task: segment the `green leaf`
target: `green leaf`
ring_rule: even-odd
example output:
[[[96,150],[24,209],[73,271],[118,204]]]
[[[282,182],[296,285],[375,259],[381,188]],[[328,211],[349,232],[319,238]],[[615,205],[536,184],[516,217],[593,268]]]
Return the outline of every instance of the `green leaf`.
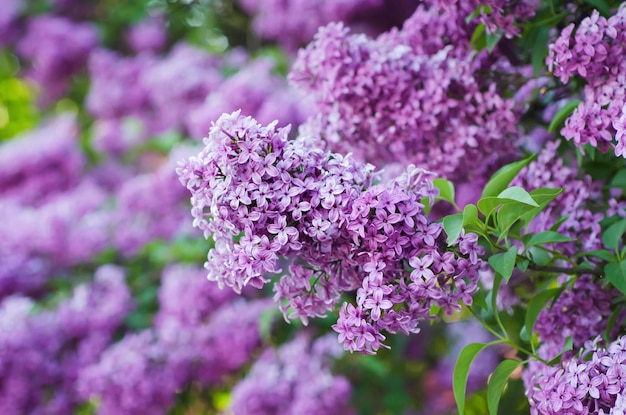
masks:
[[[496,196],[500,199],[507,199],[526,204],[535,207],[540,207],[537,203],[528,192],[524,189],[518,186],[514,186],[506,189]]]
[[[565,120],[575,109],[581,102],[580,100],[573,100],[564,105],[555,115],[548,128],[549,133],[553,133],[557,128],[557,127],[561,126]]]
[[[582,253],[575,255],[578,257],[582,257],[589,256],[599,258],[609,262],[615,262],[616,260],[616,256],[609,251],[607,250],[591,250],[593,251],[580,252]]]
[[[545,231],[532,236],[526,245],[526,246],[541,245],[550,243],[554,243],[574,241],[576,239],[561,234],[557,232],[551,231]]]
[[[466,390],[470,367],[476,356],[483,350],[494,343],[482,344],[484,343],[471,343],[464,347],[459,355],[454,369],[453,378],[453,390],[458,409],[459,415],[464,415],[465,408]]]
[[[610,263],[605,266],[604,271],[606,277],[618,290],[624,294],[626,294],[626,260],[619,263]]]
[[[626,169],[622,169],[617,172],[613,178],[610,183],[610,187],[616,188],[620,188],[625,189],[626,187]]]
[[[476,206],[472,204],[469,204],[464,207],[463,214],[463,226],[470,225],[479,225],[480,223],[479,219],[478,218],[478,211]]]
[[[506,359],[501,362],[491,376],[488,386],[487,398],[489,415],[498,415],[498,408],[504,388],[509,377],[522,363],[522,362],[510,359]]]
[[[535,201],[539,204],[539,208],[534,208],[528,209],[527,213],[521,216],[520,220],[521,220],[525,227],[553,200],[560,194],[563,192],[563,188],[541,188],[533,190],[529,193]]]
[[[525,326],[528,336],[532,336],[533,331],[536,320],[548,301],[556,297],[562,290],[555,288],[542,291],[534,296],[529,303],[525,318]]]
[[[619,251],[619,244],[623,236],[626,231],[626,219],[623,219],[613,224],[603,232],[602,237],[603,242],[606,247],[611,249],[615,251]]]
[[[471,44],[476,45],[479,39],[484,35],[485,29],[485,25],[482,23],[477,26],[472,35],[470,42]]]
[[[507,250],[507,252],[498,254],[491,256],[488,260],[489,263],[495,271],[502,275],[505,281],[508,283],[513,271],[516,262],[517,254],[517,247],[513,246]]]
[[[547,55],[550,26],[542,26],[537,29],[534,40],[532,50],[531,61],[535,77],[540,76],[543,71],[545,67],[545,58]]]
[[[495,47],[500,40],[502,35],[501,33],[486,33],[486,45],[489,53],[492,53]]]
[[[611,14],[611,9],[608,3],[604,0],[583,0],[587,3],[598,9],[601,15],[608,18],[612,13]]]
[[[449,202],[454,205],[455,203],[455,189],[453,184],[449,181],[445,179],[441,178],[437,178],[433,180],[433,184],[439,191],[439,195],[438,197]]]
[[[498,211],[497,216],[497,222],[498,228],[502,235],[506,235],[508,230],[515,222],[523,217],[529,210],[529,206],[525,204],[517,203],[507,203],[502,206]]]
[[[486,185],[482,193],[481,198],[491,197],[495,197],[505,190],[510,183],[517,175],[535,156],[534,155],[524,159],[504,166],[495,173],[490,179]]]
[[[443,226],[448,236],[447,242],[449,246],[454,244],[460,236],[461,231],[463,227],[463,214],[455,214],[453,215],[449,215],[443,218]]]

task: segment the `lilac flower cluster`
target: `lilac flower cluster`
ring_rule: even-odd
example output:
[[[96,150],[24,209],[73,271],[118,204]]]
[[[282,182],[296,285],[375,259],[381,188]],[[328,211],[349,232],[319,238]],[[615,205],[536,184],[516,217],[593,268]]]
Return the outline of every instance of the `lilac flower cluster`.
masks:
[[[242,299],[231,302],[234,293],[222,290],[201,277],[201,270],[188,266],[174,265],[165,269],[162,276],[163,283],[159,291],[160,310],[155,319],[155,328],[136,333],[127,333],[125,337],[102,353],[97,360],[82,369],[79,374],[77,387],[81,399],[99,402],[98,414],[162,414],[172,407],[179,391],[193,383],[202,387],[220,384],[225,376],[234,373],[250,360],[250,355],[260,344],[258,326],[259,316],[268,306],[268,301],[246,301]]]
[[[26,35],[19,41],[17,49],[21,57],[29,61],[30,65],[28,76],[38,84],[42,93],[41,102],[46,105],[62,96],[66,90],[73,74],[85,66],[90,53],[99,43],[98,33],[96,27],[90,23],[75,23],[62,17],[42,16],[29,19]]]
[[[567,120],[561,132],[566,139],[571,140],[579,147],[588,144],[605,152],[613,148],[617,156],[626,157],[626,140],[624,140],[624,122],[623,109],[626,103],[624,91],[626,87],[626,62],[624,55],[626,44],[626,6],[622,5],[614,15],[607,19],[595,11],[580,23],[572,39],[575,25],[571,24],[564,29],[554,43],[549,46],[549,54],[546,61],[549,69],[566,84],[572,76],[578,75],[588,82],[584,89],[584,100]]]
[[[438,3],[447,8],[453,5],[458,6],[464,13],[467,16],[478,11],[478,17],[480,22],[485,25],[486,33],[495,34],[501,34],[508,38],[512,38],[521,34],[520,29],[520,25],[534,16],[536,10],[540,5],[540,1],[536,0],[526,1],[498,0],[492,0],[488,1],[480,0],[463,1],[453,0],[435,0],[434,3]]]
[[[625,379],[626,357],[626,337],[621,337],[604,347],[600,346],[601,342],[599,337],[594,340],[586,342],[579,352],[577,357],[565,361],[559,365],[551,367],[539,362],[532,362],[538,368],[524,374],[524,379],[531,408],[531,415],[552,415],[568,413],[574,415],[622,415],[626,409],[626,383]]]
[[[2,353],[2,363],[0,367],[0,412],[8,414],[29,413],[72,413],[80,401],[75,391],[78,375],[81,368],[94,362],[109,344],[113,334],[132,307],[132,300],[121,269],[113,266],[105,266],[97,269],[93,284],[77,286],[71,297],[61,303],[56,310],[45,310],[38,313],[32,313],[35,304],[32,300],[22,297],[9,297],[0,304],[0,349]]]
[[[458,15],[454,11],[444,12],[420,7],[404,25],[402,30],[393,30],[374,39],[359,35],[350,35],[349,30],[340,24],[331,24],[319,30],[313,42],[300,51],[289,78],[293,84],[315,98],[320,115],[308,122],[307,129],[322,137],[334,151],[354,152],[356,158],[377,164],[399,163],[403,166],[410,164],[420,165],[456,182],[473,182],[513,155],[517,117],[513,110],[513,101],[503,97],[494,83],[484,81],[474,74],[480,64],[468,49],[467,38],[456,44],[443,44],[449,35],[435,36],[427,29],[432,27],[436,33],[450,29],[451,38],[461,38],[462,29],[456,25]]]
[[[321,150],[316,139],[304,135],[288,142],[289,128],[276,129],[274,122],[265,128],[251,118],[235,113],[220,116],[205,141],[205,148],[199,155],[181,163],[177,171],[182,182],[192,193],[194,225],[215,238],[215,248],[209,252],[207,265],[210,279],[239,291],[247,284],[259,288],[269,281],[264,275],[281,273],[279,257],[290,258],[289,271],[275,285],[275,298],[287,318],[299,317],[306,323],[308,317],[321,316],[335,308],[342,292],[357,290],[357,307],[344,303],[335,329],[347,350],[373,352],[379,348],[384,337],[379,331],[416,333],[418,321],[428,317],[431,307],[436,305],[450,312],[460,309],[459,303],[469,304],[476,289],[480,251],[475,234],[462,235],[454,249],[446,250],[441,224],[430,223],[422,211],[421,199],[437,196],[429,173],[411,166],[404,175],[384,185],[372,185],[373,168],[351,158]]]
[[[22,204],[35,205],[45,202],[48,198],[58,192],[70,189],[78,183],[86,160],[78,145],[77,129],[75,119],[71,116],[66,115],[51,120],[35,130],[24,134],[0,146],[0,195],[5,200],[12,200]]]
[[[248,375],[233,388],[230,409],[235,414],[281,415],[322,413],[327,414],[348,414],[353,413],[349,406],[351,386],[346,378],[333,375],[330,370],[333,358],[341,355],[341,349],[331,337],[327,336],[312,341],[307,335],[300,335],[277,350],[267,349],[253,365]]]
[[[127,42],[136,53],[149,52],[159,52],[164,48],[167,42],[166,24],[164,16],[159,15],[149,17],[130,28],[126,36]]]
[[[248,13],[253,15],[252,25],[255,32],[263,39],[275,40],[287,49],[294,50],[310,40],[319,27],[334,21],[348,21],[357,17],[382,8],[385,0],[327,0],[312,2],[305,0],[289,0],[285,1],[269,0],[240,0],[241,6]]]

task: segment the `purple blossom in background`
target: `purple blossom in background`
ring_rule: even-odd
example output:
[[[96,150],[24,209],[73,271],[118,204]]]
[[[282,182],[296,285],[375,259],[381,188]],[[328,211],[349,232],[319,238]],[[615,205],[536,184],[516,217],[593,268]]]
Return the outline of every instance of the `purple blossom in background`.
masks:
[[[78,144],[78,133],[75,119],[71,116],[65,115],[52,119],[35,130],[25,133],[0,146],[0,195],[3,200],[12,200],[24,205],[37,205],[46,201],[57,193],[70,189],[78,183],[83,172],[86,160]]]
[[[283,345],[276,350],[267,349],[253,365],[248,375],[233,388],[230,409],[235,414],[281,415],[296,414],[350,414],[355,412],[350,407],[351,386],[346,378],[331,374],[332,359],[341,356],[341,350],[332,337],[326,336],[313,341],[302,333],[289,343]]]
[[[238,110],[255,117],[262,123],[268,123],[276,119],[280,120],[281,127],[288,124],[297,125],[302,123],[308,114],[307,101],[305,97],[297,91],[287,86],[285,80],[273,72],[275,64],[269,59],[260,58],[253,61],[246,62],[238,72],[232,76],[223,80],[206,98],[204,102],[189,112],[186,118],[186,126],[191,136],[198,139],[205,136],[210,129],[213,122],[223,114]]]
[[[97,269],[93,284],[77,286],[71,297],[61,303],[56,310],[45,310],[38,313],[32,313],[35,303],[29,299],[21,297],[9,297],[0,304],[0,349],[2,353],[2,363],[0,367],[0,412],[8,414],[72,414],[80,401],[75,389],[78,373],[84,366],[92,364],[110,343],[112,335],[132,307],[132,300],[121,269],[111,266],[106,266]]]
[[[40,103],[47,105],[62,96],[66,90],[73,75],[85,66],[90,53],[99,43],[97,28],[89,23],[75,23],[64,18],[51,16],[41,16],[29,19],[26,36],[19,41],[17,49],[21,57],[31,62],[26,75],[36,82],[42,94]]]
[[[116,204],[112,214],[113,228],[112,245],[125,256],[129,257],[136,254],[147,243],[156,239],[162,239],[169,240],[184,234],[190,234],[192,230],[188,223],[188,210],[186,192],[178,186],[178,180],[175,170],[175,162],[182,157],[191,154],[191,149],[180,148],[172,151],[170,159],[165,161],[156,171],[137,175],[123,183],[118,190]]]
[[[626,39],[626,5],[621,5],[615,15],[607,19],[599,14],[597,10],[590,16],[581,21],[572,38],[575,27],[573,23],[565,28],[555,42],[549,46],[549,54],[546,60],[549,69],[564,83],[568,83],[571,77],[578,76],[585,80],[587,84],[584,89],[584,99],[565,123],[561,132],[566,139],[571,140],[583,151],[582,146],[588,144],[605,152],[613,148],[617,157],[626,157],[626,146],[622,117],[625,101],[626,79],[626,61],[625,57]]]
[[[206,237],[212,233],[216,247],[209,252],[207,265],[210,279],[238,291],[248,284],[260,289],[268,281],[266,275],[284,273],[279,267],[279,256],[290,259],[289,271],[274,285],[275,297],[286,318],[300,317],[306,325],[308,318],[322,316],[336,307],[342,292],[357,290],[357,307],[344,303],[337,324],[333,327],[347,350],[373,353],[383,344],[381,331],[410,333],[417,331],[418,321],[428,318],[432,306],[437,305],[449,313],[460,310],[460,303],[471,304],[480,265],[476,234],[461,235],[454,251],[445,251],[441,224],[430,223],[422,211],[422,198],[434,199],[438,192],[432,185],[430,173],[410,166],[404,174],[385,185],[372,186],[373,168],[346,156],[321,150],[315,137],[301,136],[292,141],[287,140],[289,128],[275,128],[275,122],[266,127],[237,112],[220,116],[205,141],[205,147],[199,155],[181,163],[177,171],[182,182],[192,193],[194,225],[204,231]]]
[[[159,52],[164,48],[167,42],[166,23],[164,16],[159,15],[150,17],[138,23],[134,26],[130,28],[126,36],[127,42],[136,53],[149,52]]]
[[[172,406],[177,390],[182,386],[185,374],[176,366],[167,364],[167,350],[155,341],[153,332],[147,330],[139,333],[131,333],[102,353],[98,362],[81,370],[77,388],[81,397],[86,400],[93,399],[99,402],[98,413],[102,415],[115,415],[119,414],[136,415],[162,415]]]
[[[255,32],[263,39],[275,40],[287,49],[293,50],[309,42],[319,27],[334,21],[347,21],[374,11],[381,12],[385,4],[385,0],[321,0],[313,2],[305,0],[240,0],[242,8],[247,12],[253,15],[252,25]]]
[[[332,24],[319,29],[313,42],[300,52],[289,77],[292,83],[315,98],[320,115],[307,123],[304,132],[322,137],[333,151],[353,152],[356,158],[382,166],[392,163],[419,165],[456,182],[468,182],[477,188],[495,168],[514,156],[517,116],[513,110],[513,101],[503,97],[494,83],[484,81],[474,74],[480,69],[481,63],[468,48],[464,26],[459,26],[457,12],[453,10],[444,12],[420,7],[405,23],[402,30],[393,30],[374,39],[352,34],[340,24]],[[443,43],[445,39],[463,39],[456,43]],[[431,27],[441,37],[429,32]]]
[[[15,27],[23,5],[23,0],[5,0],[1,9],[0,10],[0,46],[3,46],[10,41],[12,41],[15,36]]]

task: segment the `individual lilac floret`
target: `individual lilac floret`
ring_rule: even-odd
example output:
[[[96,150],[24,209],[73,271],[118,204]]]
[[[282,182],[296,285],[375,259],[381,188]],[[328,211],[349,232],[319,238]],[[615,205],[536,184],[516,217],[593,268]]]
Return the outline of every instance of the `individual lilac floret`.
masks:
[[[90,23],[75,23],[64,18],[49,16],[39,16],[29,20],[26,36],[21,39],[18,45],[18,51],[21,57],[31,62],[27,73],[39,86],[42,93],[42,103],[45,105],[62,96],[67,88],[73,74],[84,67],[90,53],[99,43],[97,28]]]
[[[526,387],[526,392],[531,408],[531,415],[549,415],[566,414],[577,415],[616,415],[623,414],[626,407],[626,379],[625,375],[626,361],[626,337],[621,337],[605,346],[598,336],[594,341],[589,341],[578,351],[577,356],[567,360],[556,366],[549,366],[537,361],[531,362],[528,369],[523,376]]]
[[[447,249],[442,225],[429,222],[423,212],[422,198],[433,200],[439,191],[433,188],[431,174],[410,165],[405,174],[385,185],[372,186],[373,168],[346,156],[321,150],[316,139],[304,136],[288,141],[289,128],[276,129],[274,122],[265,128],[251,118],[235,113],[220,116],[205,141],[205,148],[199,155],[181,163],[177,171],[182,182],[192,193],[194,225],[215,239],[215,248],[209,252],[206,265],[210,279],[240,292],[247,284],[261,289],[268,281],[267,276],[281,274],[279,256],[290,261],[289,270],[274,287],[276,300],[287,318],[299,317],[306,323],[309,317],[321,316],[336,308],[342,292],[357,290],[357,306],[344,304],[336,328],[347,350],[373,352],[379,348],[384,337],[381,331],[410,333],[417,331],[417,323],[428,317],[432,306],[437,305],[447,312],[458,310],[461,303],[470,304],[475,291],[480,261],[476,234],[462,235],[452,248]]]
[[[626,5],[621,5],[616,14],[607,19],[601,16],[597,10],[581,22],[572,38],[575,27],[573,23],[566,27],[555,42],[549,46],[549,54],[546,62],[549,69],[566,84],[572,76],[581,76],[587,83],[584,89],[584,100],[567,120],[561,132],[566,139],[571,140],[580,148],[586,143],[605,152],[613,148],[616,156],[626,157],[626,142],[624,134],[624,108],[626,103],[624,91],[626,87],[626,61],[625,57],[626,43]]]
[[[57,310],[45,310],[38,313],[32,312],[35,305],[29,298],[9,297],[0,305],[0,349],[2,353],[2,363],[0,367],[0,412],[8,414],[40,413],[45,414],[73,414],[81,400],[76,393],[76,384],[78,373],[83,367],[94,363],[110,342],[113,334],[132,307],[132,299],[121,269],[111,266],[98,268],[93,283],[76,287],[70,298],[61,302]]]
[[[22,204],[35,205],[42,203],[57,193],[71,188],[77,184],[83,172],[83,168],[86,160],[78,145],[77,129],[75,118],[66,115],[48,121],[35,130],[24,134],[0,145],[0,197],[4,200],[12,200]]]
[[[514,101],[502,97],[495,83],[485,82],[476,73],[480,66],[464,42],[460,45],[440,45],[441,40],[431,40],[432,33],[427,33],[429,41],[423,42],[422,22],[433,14],[439,23],[445,16],[454,19],[457,15],[443,16],[420,7],[404,25],[402,30],[393,30],[374,39],[361,35],[353,35],[341,24],[333,23],[319,29],[313,42],[300,51],[289,77],[292,83],[315,98],[320,115],[307,123],[306,131],[322,137],[334,152],[353,152],[356,158],[382,166],[389,163],[416,164],[456,182],[475,182],[513,155],[517,116],[513,110]],[[454,28],[451,33],[458,35],[459,28]],[[436,30],[449,27],[443,23]]]
[[[355,412],[350,407],[351,386],[346,378],[331,373],[332,359],[341,355],[341,350],[331,337],[326,336],[312,341],[305,335],[301,335],[276,350],[270,349],[265,351],[252,367],[249,374],[233,388],[230,409],[234,414],[282,415],[295,414],[349,414]]]

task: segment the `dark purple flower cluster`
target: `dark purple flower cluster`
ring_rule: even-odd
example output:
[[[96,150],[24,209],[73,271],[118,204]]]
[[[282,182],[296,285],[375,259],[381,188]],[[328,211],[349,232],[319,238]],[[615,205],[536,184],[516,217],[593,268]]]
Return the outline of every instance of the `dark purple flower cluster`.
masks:
[[[30,66],[27,74],[39,87],[41,91],[41,102],[46,105],[59,98],[65,93],[72,75],[85,66],[90,52],[100,43],[97,28],[90,23],[75,23],[65,18],[45,15],[29,19],[26,35],[19,41],[17,49],[21,57],[30,62]]]
[[[513,110],[513,101],[502,96],[495,83],[484,81],[475,73],[481,64],[469,49],[465,27],[457,24],[459,16],[455,10],[445,11],[420,7],[405,23],[402,30],[393,30],[373,39],[360,35],[351,35],[343,25],[334,23],[320,29],[312,43],[300,51],[289,77],[292,83],[315,98],[320,115],[308,122],[306,129],[323,138],[333,151],[353,152],[357,158],[379,165],[394,163],[419,165],[458,183],[478,180],[513,154],[517,117]]]
[[[382,332],[417,332],[417,322],[428,317],[432,306],[442,307],[447,312],[458,310],[461,303],[470,304],[475,291],[480,261],[476,234],[462,235],[453,248],[446,249],[441,224],[429,222],[423,212],[422,198],[433,200],[438,191],[433,188],[430,173],[410,166],[406,173],[385,185],[372,185],[373,168],[351,158],[321,150],[316,139],[304,135],[288,142],[289,128],[277,129],[274,124],[264,127],[251,118],[235,113],[220,116],[205,141],[205,148],[199,155],[181,163],[178,172],[183,183],[192,193],[194,225],[215,238],[215,248],[209,252],[207,265],[210,279],[239,291],[248,284],[259,288],[269,281],[265,275],[281,274],[281,257],[290,260],[289,271],[275,285],[275,298],[286,317],[299,317],[306,323],[308,317],[322,316],[336,307],[342,292],[357,290],[357,307],[344,303],[335,329],[347,350],[373,352],[381,346]]]
[[[22,297],[10,297],[2,302],[0,309],[0,349],[2,356],[0,360],[0,412],[4,414],[60,414],[73,413],[80,401],[75,391],[79,372],[84,366],[94,363],[111,342],[113,334],[132,307],[132,300],[121,269],[113,266],[105,266],[97,269],[93,283],[76,287],[70,298],[61,302],[57,309],[34,312],[35,304],[32,300]]]
[[[552,367],[539,362],[531,362],[531,368],[524,376],[529,401],[532,415],[555,415],[559,414],[586,415],[623,415],[626,410],[626,337],[621,337],[604,347],[600,346],[601,342],[599,337],[594,340],[586,342],[579,352],[577,357],[565,361],[559,365]]]
[[[549,69],[566,84],[572,76],[580,75],[587,83],[584,90],[584,100],[567,120],[561,132],[566,139],[571,140],[579,147],[588,144],[603,151],[614,149],[616,156],[626,157],[626,145],[623,109],[626,102],[626,61],[624,57],[626,52],[626,6],[622,5],[614,15],[607,19],[603,17],[596,11],[581,22],[572,38],[575,26],[573,23],[566,27],[554,43],[550,45],[548,57],[546,61]]]
[[[341,355],[342,351],[331,336],[322,337],[313,341],[307,336],[302,334],[276,350],[267,349],[253,365],[247,377],[233,387],[230,410],[235,414],[281,415],[296,414],[328,414],[345,415],[353,413],[349,405],[351,394],[351,386],[347,379],[341,376],[335,376],[331,372],[332,359]]]

